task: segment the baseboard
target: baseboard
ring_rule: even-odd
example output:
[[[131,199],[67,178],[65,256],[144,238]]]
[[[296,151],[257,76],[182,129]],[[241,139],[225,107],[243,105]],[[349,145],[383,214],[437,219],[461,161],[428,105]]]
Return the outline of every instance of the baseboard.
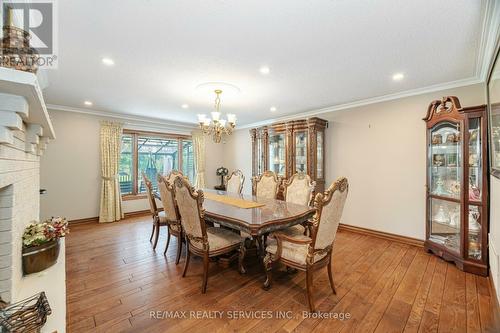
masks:
[[[138,211],[132,212],[124,213],[124,218],[140,217],[141,216],[151,215],[151,211],[149,210],[140,210],[142,211]]]
[[[410,237],[398,235],[390,233],[369,229],[350,225],[342,224],[339,225],[339,229],[342,230],[358,233],[371,236],[385,239],[393,241],[423,248],[425,242],[422,240]]]
[[[91,218],[86,218],[71,220],[67,222],[71,225],[78,224],[96,223],[98,222],[99,218],[100,217],[89,217]]]
[[[97,223],[99,222],[99,218],[98,216],[96,217],[92,217],[88,218],[78,219],[68,221],[68,223],[72,225],[76,224]],[[151,214],[150,210],[139,210],[141,211],[130,212],[124,213],[124,219],[129,218],[145,216]]]
[[[496,300],[494,300],[495,304],[497,310],[500,310],[500,305],[498,295],[497,296],[495,285],[494,285],[492,272],[493,271],[489,270],[489,278],[488,276],[490,291],[490,297],[492,297]],[[499,315],[500,317],[500,314],[496,313]]]

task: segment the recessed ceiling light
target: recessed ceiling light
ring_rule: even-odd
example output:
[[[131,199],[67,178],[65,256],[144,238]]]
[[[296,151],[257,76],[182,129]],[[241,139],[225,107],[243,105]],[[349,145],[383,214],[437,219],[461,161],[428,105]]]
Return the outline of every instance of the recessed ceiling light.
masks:
[[[180,106],[184,109],[185,109],[189,108],[189,105],[187,104],[183,104]]]
[[[103,58],[102,59],[102,63],[108,66],[111,66],[115,64],[113,59],[105,57]]]
[[[270,107],[270,111],[273,112],[277,111],[277,108],[275,106],[271,106],[273,107]]]
[[[94,104],[90,101],[84,101],[84,104],[87,106],[91,106]]]
[[[261,68],[260,66],[259,72],[264,75],[266,75],[270,73],[270,68],[266,66],[262,66]]]
[[[395,81],[399,81],[403,79],[404,78],[404,74],[402,73],[395,73],[392,77],[393,80]]]

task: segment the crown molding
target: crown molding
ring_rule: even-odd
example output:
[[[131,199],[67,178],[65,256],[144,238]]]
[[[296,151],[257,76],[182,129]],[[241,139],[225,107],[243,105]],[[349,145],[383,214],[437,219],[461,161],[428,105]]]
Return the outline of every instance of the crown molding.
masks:
[[[375,97],[327,107],[298,113],[281,117],[266,120],[249,124],[238,126],[238,129],[246,129],[268,125],[275,122],[293,120],[293,119],[309,117],[320,115],[326,113],[364,106],[414,96],[416,96],[428,93],[450,89],[477,84],[484,82],[485,81],[475,77],[459,80],[446,83],[433,85],[421,88],[413,89],[391,94],[379,96]]]
[[[168,131],[173,134],[190,134],[192,131],[197,129],[195,124],[186,123],[173,121],[157,118],[142,116],[138,116],[127,114],[98,110],[86,109],[53,104],[47,104],[47,109],[55,111],[60,111],[84,114],[102,117],[109,118],[121,121],[124,123],[124,127],[130,129],[157,131]]]
[[[475,76],[482,81],[486,81],[493,53],[495,51],[496,43],[500,35],[500,0],[482,0],[484,11],[483,19],[476,62]]]

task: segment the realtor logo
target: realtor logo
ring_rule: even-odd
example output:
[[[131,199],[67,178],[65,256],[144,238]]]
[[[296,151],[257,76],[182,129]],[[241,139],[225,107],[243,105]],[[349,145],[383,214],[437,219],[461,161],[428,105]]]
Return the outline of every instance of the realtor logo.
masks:
[[[2,52],[3,56],[9,55],[12,62],[12,55],[17,56],[16,60],[21,61],[28,59],[30,63],[28,66],[55,68],[57,67],[57,31],[56,27],[57,17],[56,5],[55,0],[33,0],[28,3],[19,1],[3,2],[2,7],[3,27]]]

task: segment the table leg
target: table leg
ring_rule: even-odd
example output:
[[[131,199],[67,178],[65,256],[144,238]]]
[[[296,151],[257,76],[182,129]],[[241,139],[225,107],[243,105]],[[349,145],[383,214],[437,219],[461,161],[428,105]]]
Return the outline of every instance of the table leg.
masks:
[[[239,269],[240,274],[246,274],[246,271],[243,264],[246,252],[246,239],[245,239],[241,242],[239,252],[239,259],[238,263]]]

